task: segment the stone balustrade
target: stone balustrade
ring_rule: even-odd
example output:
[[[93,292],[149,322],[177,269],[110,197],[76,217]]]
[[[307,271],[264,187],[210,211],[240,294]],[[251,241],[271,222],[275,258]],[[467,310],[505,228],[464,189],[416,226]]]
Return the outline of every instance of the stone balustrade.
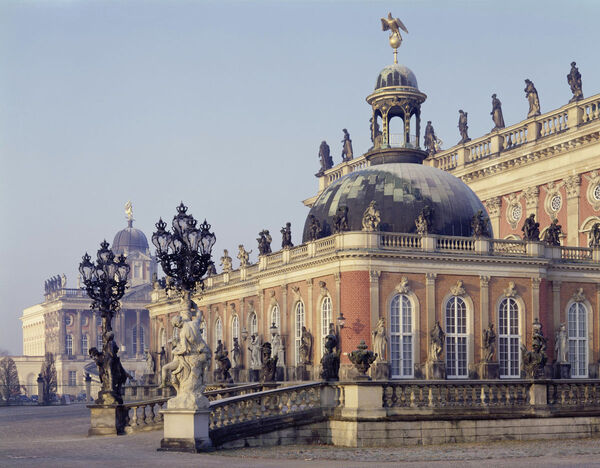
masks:
[[[522,240],[509,240],[493,239],[489,241],[490,247],[490,253],[494,255],[519,256],[527,256],[527,242]]]
[[[160,412],[161,409],[165,409],[168,398],[164,397],[146,401],[130,402],[123,405],[126,411],[125,424],[124,430],[126,434],[136,432],[161,429],[163,425],[163,418]]]

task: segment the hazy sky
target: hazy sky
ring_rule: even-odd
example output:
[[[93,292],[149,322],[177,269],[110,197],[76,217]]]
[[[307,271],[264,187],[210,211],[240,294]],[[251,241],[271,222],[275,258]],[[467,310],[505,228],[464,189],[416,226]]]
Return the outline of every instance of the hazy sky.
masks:
[[[523,79],[530,78],[538,89],[543,113],[567,103],[571,94],[565,78],[574,59],[582,72],[584,96],[600,93],[600,63],[598,53],[600,1],[483,2],[416,1],[362,2],[238,1],[3,1],[0,5],[0,212],[3,223],[0,236],[0,348],[22,353],[21,310],[43,300],[43,283],[49,276],[66,273],[69,287],[75,287],[77,266],[85,250],[93,254],[104,237],[111,243],[116,232],[126,225],[123,205],[130,199],[134,205],[135,224],[150,237],[159,216],[170,221],[182,199],[196,218],[207,218],[216,233],[215,257],[219,258],[226,247],[233,253],[241,242],[253,251],[251,259],[256,260],[256,234],[263,228],[271,229],[276,247],[280,245],[279,228],[291,220],[294,242],[298,244],[307,210],[300,202],[316,193],[319,143],[327,139],[336,164],[340,161],[342,128],[350,130],[356,156],[369,149],[369,107],[364,98],[373,90],[378,72],[392,61],[392,51],[378,19],[389,11],[402,19],[409,31],[399,52],[399,61],[412,69],[428,98],[422,108],[424,122],[431,119],[446,149],[458,142],[457,120],[459,107],[469,112],[470,137],[476,138],[491,130],[491,93],[498,93],[507,126],[524,119],[528,110]]]

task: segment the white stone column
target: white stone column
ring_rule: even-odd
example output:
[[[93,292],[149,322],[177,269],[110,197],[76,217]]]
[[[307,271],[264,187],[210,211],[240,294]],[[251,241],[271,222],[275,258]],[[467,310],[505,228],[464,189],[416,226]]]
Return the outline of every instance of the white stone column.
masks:
[[[532,186],[524,189],[524,196],[526,203],[526,210],[525,217],[527,217],[531,214],[535,214],[537,220],[538,216],[539,192],[539,186]]]
[[[552,281],[553,305],[553,320],[554,330],[558,330],[560,325],[560,299],[561,281]]]
[[[480,318],[481,316],[479,334],[481,341],[481,345],[479,347],[480,351],[483,345],[483,338],[484,330],[486,330],[490,322],[489,311],[489,283],[490,277],[482,275],[478,278],[480,278]],[[480,360],[482,360],[481,354],[481,350],[480,353]]]
[[[369,270],[370,288],[370,327],[371,331],[375,329],[380,316],[379,303],[379,297],[380,293],[379,289],[379,280],[381,272],[376,270]],[[389,324],[386,324],[387,329],[389,329]],[[371,342],[371,349],[373,345]]]
[[[305,321],[305,326],[310,332],[313,336],[313,338],[318,336],[317,331],[319,329],[315,329],[313,317],[314,312],[313,295],[313,279],[306,279],[307,293],[307,307]],[[313,341],[313,355],[314,353],[315,345]],[[319,323],[318,319],[316,323]]]
[[[58,326],[58,353],[64,356],[66,352],[66,329],[65,314],[64,309],[56,312],[57,316]]]
[[[82,339],[81,324],[81,310],[77,310],[75,314],[75,320],[74,327],[73,352],[74,356],[80,356],[82,353],[82,348],[81,343]]]
[[[579,246],[579,199],[581,179],[579,175],[573,175],[565,178],[565,185],[567,196],[567,201],[566,205],[567,211],[567,245],[572,246]]]

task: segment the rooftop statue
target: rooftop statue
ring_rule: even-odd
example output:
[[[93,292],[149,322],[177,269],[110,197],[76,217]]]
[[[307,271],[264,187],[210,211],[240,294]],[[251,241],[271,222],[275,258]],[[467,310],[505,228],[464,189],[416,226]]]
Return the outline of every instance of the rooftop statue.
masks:
[[[320,238],[321,236],[322,230],[321,225],[319,221],[314,215],[310,215],[309,234],[309,239],[310,241],[314,241]]]
[[[220,264],[223,268],[223,272],[228,272],[232,270],[232,259],[228,254],[228,250],[224,248],[224,254],[221,258],[220,260]]]
[[[370,119],[371,136],[371,140],[373,144],[373,148],[377,149],[381,147],[382,141],[382,133],[378,122],[376,118],[372,117]]]
[[[496,97],[496,94],[493,94],[492,97],[492,112],[491,110],[492,119],[494,123],[494,127],[492,131],[504,128],[505,126],[502,111],[501,105],[501,101]]]
[[[488,237],[490,236],[488,227],[489,223],[489,218],[485,217],[482,210],[478,210],[478,212],[473,216],[472,223],[473,236],[478,238],[483,237]]]
[[[552,246],[560,246],[560,237],[562,233],[562,226],[558,224],[558,220],[555,218],[549,226],[546,232],[544,237],[544,241],[548,244]]]
[[[567,80],[570,87],[573,95],[569,102],[574,102],[583,99],[582,86],[581,74],[576,66],[576,62],[572,62],[570,72],[567,76]]]
[[[431,122],[432,121],[428,121],[425,129],[424,138],[424,145],[428,155],[432,156],[438,151],[439,147],[439,141],[436,136],[434,128]]]
[[[540,235],[539,227],[539,223],[535,221],[535,214],[531,213],[525,221],[522,229],[523,235],[523,239],[527,241],[540,241],[539,235]]]
[[[408,34],[408,31],[404,24],[397,18],[393,18],[391,12],[389,12],[387,18],[381,18],[382,30],[385,31],[390,30],[391,32],[389,39],[390,46],[394,49],[394,63],[397,63],[397,50],[400,46],[402,42],[402,37],[400,33],[400,29]]]
[[[336,214],[334,218],[334,233],[344,232],[349,230],[348,217],[348,206],[339,206]]]
[[[239,251],[237,255],[237,257],[240,262],[240,266],[243,267],[247,267],[249,264],[249,254],[253,251],[246,251],[243,245],[239,245],[238,247]]]
[[[459,117],[458,126],[461,139],[458,144],[462,144],[467,142],[471,140],[468,136],[468,126],[467,122],[468,114],[461,109],[459,112]]]
[[[264,255],[272,253],[270,245],[272,241],[272,237],[270,235],[268,230],[264,230],[258,233],[259,237],[257,239],[258,245],[259,255]]]
[[[133,216],[133,212],[132,205],[131,201],[127,201],[125,205],[125,211],[128,221],[132,221],[134,220]]]
[[[597,248],[600,247],[600,223],[595,223],[592,227],[590,232],[589,235],[589,247]]]
[[[342,142],[343,147],[342,154],[342,160],[345,161],[349,161],[353,159],[353,154],[352,141],[348,132],[347,129],[343,129],[344,136]]]
[[[432,232],[432,224],[433,210],[428,206],[430,205],[425,205],[420,213],[417,217],[415,221],[416,230],[419,235],[425,235]]]
[[[320,171],[315,175],[320,176],[327,170],[333,167],[333,162],[332,158],[330,154],[330,148],[326,141],[322,141],[319,148],[319,158],[321,166]]]
[[[293,247],[291,229],[291,224],[292,223],[288,222],[286,224],[280,231],[282,235],[282,248],[284,249]]]
[[[378,231],[381,218],[380,213],[376,206],[376,201],[372,200],[363,215],[362,224],[362,230],[367,232],[371,232]]]
[[[539,99],[537,91],[533,83],[529,79],[525,79],[526,86],[524,90],[529,104],[529,110],[527,116],[527,118],[533,117],[541,114],[540,107]]]

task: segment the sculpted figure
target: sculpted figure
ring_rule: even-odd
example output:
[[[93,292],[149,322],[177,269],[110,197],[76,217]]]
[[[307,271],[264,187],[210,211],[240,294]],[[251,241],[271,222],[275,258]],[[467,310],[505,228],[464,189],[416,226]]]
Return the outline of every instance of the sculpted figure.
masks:
[[[379,148],[381,147],[382,139],[382,135],[379,124],[376,118],[371,117],[370,120],[371,136],[371,140],[373,143],[373,148]]]
[[[224,254],[221,258],[220,260],[220,264],[223,268],[223,272],[228,272],[232,270],[232,259],[228,254],[228,250],[224,248]]]
[[[259,237],[257,238],[258,244],[259,255],[264,255],[272,253],[270,245],[272,241],[272,237],[270,235],[268,230],[264,230],[259,233]]]
[[[280,333],[276,332],[272,334],[271,343],[272,355],[277,358],[277,365],[280,367],[285,367],[284,349]]]
[[[589,247],[596,248],[600,247],[600,223],[595,223],[592,227],[592,228],[589,234]]]
[[[537,91],[533,83],[529,79],[525,79],[526,86],[524,90],[529,104],[529,110],[527,116],[527,118],[533,117],[541,114],[540,107],[539,99]]]
[[[496,97],[496,94],[492,94],[492,109],[491,113],[493,122],[494,122],[494,126],[493,130],[501,129],[505,127],[502,111],[501,105],[501,101]]]
[[[213,276],[217,274],[216,268],[214,262],[211,261],[208,267],[207,272],[207,276]]]
[[[341,353],[337,346],[339,341],[332,324],[330,324],[329,334],[326,336],[324,345],[325,351],[321,359],[322,370],[320,375],[323,380],[330,381],[334,381],[339,380],[340,354]],[[337,352],[333,350],[337,348]]]
[[[567,80],[573,95],[569,102],[577,101],[583,99],[581,74],[576,66],[576,62],[572,62],[570,72],[567,76]]]
[[[428,206],[430,205],[425,205],[420,213],[417,217],[415,221],[416,228],[418,235],[425,235],[432,232],[432,224],[433,210]]]
[[[148,351],[146,351],[146,355],[145,374],[148,376],[153,376],[155,373],[155,363],[151,353]]]
[[[240,262],[240,266],[243,267],[247,267],[249,264],[249,254],[253,251],[246,251],[243,245],[240,244],[238,247],[239,251],[238,252],[237,257]]]
[[[555,360],[560,364],[564,364],[568,363],[568,335],[565,323],[561,323],[559,330],[555,333]]]
[[[301,364],[310,364],[311,360],[313,340],[312,334],[307,330],[305,326],[302,327],[300,350],[300,356]]]
[[[393,18],[391,12],[389,12],[387,18],[381,18],[382,28],[383,31],[391,30],[391,34],[397,36],[401,42],[401,37],[400,30],[401,28],[404,32],[408,33],[407,29],[403,23],[397,18]]]
[[[349,161],[353,159],[353,153],[352,142],[350,138],[350,136],[347,130],[348,129],[343,129],[344,136],[342,142],[343,149],[342,152],[342,160],[345,161]]]
[[[122,387],[126,382],[128,378],[132,379],[132,376],[124,369],[118,356],[119,349],[114,340],[114,332],[107,332],[106,340],[103,346],[103,351],[100,351],[95,347],[90,348],[88,352],[90,356],[95,362],[98,368],[100,380],[102,384],[102,389],[99,393],[96,402],[98,404],[105,404],[109,405],[118,403],[122,405]]]
[[[459,117],[458,126],[461,139],[458,144],[462,144],[467,142],[471,140],[468,136],[468,128],[467,119],[468,113],[461,109],[459,112]]]
[[[319,221],[314,215],[310,215],[309,232],[309,239],[310,241],[314,241],[320,238],[322,230],[321,225]]]
[[[484,332],[483,340],[484,346],[484,362],[492,362],[495,353],[496,343],[496,334],[494,330],[494,326],[491,322],[488,327]]]
[[[523,239],[527,241],[540,241],[539,235],[540,235],[539,227],[539,223],[535,221],[535,214],[531,213],[526,219],[522,228],[523,235]]]
[[[536,317],[532,327],[533,328],[532,337],[532,351],[528,351],[522,343],[521,348],[521,353],[522,363],[528,377],[536,379],[542,377],[544,373],[544,369],[547,359],[546,353],[547,345],[546,339],[543,335],[542,330],[542,325]]]
[[[445,338],[445,334],[441,328],[439,321],[436,320],[435,324],[433,328],[430,333],[430,350],[429,357],[432,362],[441,361],[441,355],[443,351],[444,342]]]
[[[334,217],[334,233],[337,233],[349,230],[348,217],[348,206],[339,206],[336,213]]]
[[[260,381],[264,383],[265,382],[273,382],[275,381],[278,358],[277,356],[271,357],[271,345],[269,342],[265,342],[261,347],[262,365],[260,375]]]
[[[232,358],[231,359],[232,368],[236,369],[242,367],[242,364],[241,349],[239,345],[239,341],[237,337],[236,336],[233,340]]]
[[[385,327],[385,320],[382,316],[379,320],[376,327],[372,332],[373,345],[373,349],[377,356],[376,362],[380,362],[384,363],[387,362],[387,354],[388,340]]]
[[[431,122],[432,121],[428,121],[425,129],[424,138],[424,145],[427,152],[430,156],[436,153],[437,149],[437,142],[438,140],[435,134],[434,128]]]
[[[483,210],[479,210],[473,217],[472,222],[473,236],[478,238],[483,237],[489,237],[489,231],[488,227],[489,223],[489,219],[483,215]]]
[[[259,337],[254,334],[251,336],[250,343],[248,349],[250,352],[250,368],[253,370],[260,370],[262,366],[261,355],[261,346]]]
[[[280,231],[282,235],[282,248],[284,249],[293,247],[291,229],[291,224],[292,223],[288,222],[286,224]]]
[[[379,226],[380,222],[380,213],[376,206],[376,201],[372,200],[363,215],[362,224],[362,230],[364,231],[371,232],[378,231]]]
[[[229,372],[232,366],[226,349],[224,344],[219,339],[216,352],[215,350],[216,370],[216,378],[217,382],[224,383],[232,383],[233,380]]]
[[[560,246],[560,237],[562,233],[562,226],[558,224],[558,220],[555,218],[550,225],[547,230],[545,234],[544,241],[548,244],[552,246]]]
[[[333,162],[332,158],[330,154],[330,148],[326,141],[322,141],[319,148],[319,158],[321,166],[320,171],[317,173],[317,177],[321,175],[327,170],[333,167]]]

